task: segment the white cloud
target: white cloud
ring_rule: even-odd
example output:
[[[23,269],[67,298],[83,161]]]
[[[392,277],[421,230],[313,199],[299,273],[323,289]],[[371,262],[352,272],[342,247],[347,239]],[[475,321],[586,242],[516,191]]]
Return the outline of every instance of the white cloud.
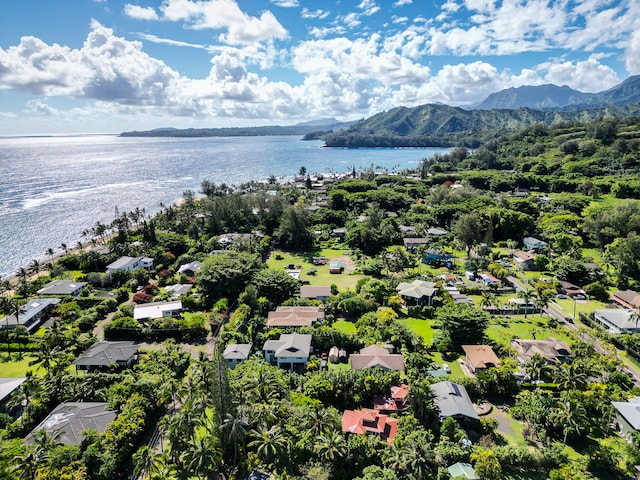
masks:
[[[208,50],[207,46],[199,44],[195,44],[176,40],[158,37],[158,36],[141,32],[136,35],[140,38],[154,43],[170,45],[174,46],[187,47]]]
[[[285,8],[291,8],[299,6],[299,4],[298,0],[270,0],[271,2],[277,6]]]
[[[544,74],[543,77],[546,82],[558,85],[567,85],[572,88],[584,92],[599,92],[612,87],[620,82],[616,73],[609,67],[600,63],[595,58],[591,58],[585,61],[572,62],[568,61],[562,62],[549,62],[541,64],[536,68],[539,74]]]
[[[393,7],[400,7],[400,6],[412,4],[412,0],[397,0],[397,1],[393,3]]]
[[[360,4],[356,7],[362,11],[362,15],[370,16],[376,13],[380,10],[380,7],[376,4],[374,0],[362,0]]]
[[[302,9],[301,14],[302,18],[309,19],[324,19],[331,13],[329,12],[331,11],[318,9],[314,11],[311,11],[306,7]]]
[[[128,16],[136,19],[143,20],[158,20],[158,16],[156,12],[153,7],[143,7],[136,5],[126,4],[124,8],[124,13]]]
[[[631,35],[629,43],[625,51],[623,56],[625,61],[625,67],[628,73],[632,75],[640,74],[640,31],[636,31]]]
[[[261,13],[260,17],[253,17],[243,12],[238,5],[235,0],[204,0],[200,1],[184,0],[165,0],[160,8],[163,13],[165,19],[172,21],[184,21],[189,28],[200,29],[222,30],[227,32],[219,35],[218,39],[223,42],[238,45],[286,38],[288,34],[286,30],[269,10]]]
[[[17,115],[13,112],[6,112],[0,111],[0,117],[6,118],[10,119],[17,118]]]
[[[405,16],[401,17],[396,16],[392,16],[392,23],[396,24],[405,23],[408,21],[408,17]]]
[[[60,111],[38,100],[32,100],[27,103],[27,110],[32,113],[42,116],[58,116]]]

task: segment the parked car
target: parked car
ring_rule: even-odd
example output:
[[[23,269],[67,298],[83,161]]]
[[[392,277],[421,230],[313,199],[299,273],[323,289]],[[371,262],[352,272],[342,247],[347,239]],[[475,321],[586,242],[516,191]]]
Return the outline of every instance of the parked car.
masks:
[[[563,294],[557,294],[556,297],[558,299],[567,299],[568,297],[567,295]]]
[[[448,374],[451,373],[451,370],[448,364],[443,364],[442,367],[444,371]]]
[[[570,323],[574,323],[574,321],[573,317],[569,316],[567,316],[566,315],[565,320]]]

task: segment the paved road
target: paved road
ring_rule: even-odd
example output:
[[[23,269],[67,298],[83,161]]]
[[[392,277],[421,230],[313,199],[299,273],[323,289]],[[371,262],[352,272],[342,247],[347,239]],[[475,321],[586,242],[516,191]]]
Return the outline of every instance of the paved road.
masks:
[[[554,301],[547,308],[542,311],[554,317],[569,330],[576,332],[579,337],[584,341],[594,346],[597,352],[601,354],[609,354],[610,350],[604,347],[599,339],[595,338],[586,331],[580,331],[580,327],[574,323],[566,320],[567,316],[573,318],[573,311],[570,315],[566,315]],[[626,364],[624,360],[621,356],[622,351],[616,349],[616,356],[621,360],[623,372],[632,379],[636,386],[640,387],[640,373],[633,366]],[[517,291],[522,291],[528,288],[516,277],[510,276],[506,278],[513,284]]]

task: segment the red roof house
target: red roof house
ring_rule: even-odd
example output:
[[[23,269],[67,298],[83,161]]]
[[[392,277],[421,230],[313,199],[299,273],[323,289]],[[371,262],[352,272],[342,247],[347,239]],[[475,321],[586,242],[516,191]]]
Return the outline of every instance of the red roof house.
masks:
[[[342,422],[342,431],[357,434],[364,434],[369,433],[377,435],[391,445],[398,429],[397,423],[397,419],[391,418],[372,409],[363,409],[361,410],[347,410],[343,413]]]

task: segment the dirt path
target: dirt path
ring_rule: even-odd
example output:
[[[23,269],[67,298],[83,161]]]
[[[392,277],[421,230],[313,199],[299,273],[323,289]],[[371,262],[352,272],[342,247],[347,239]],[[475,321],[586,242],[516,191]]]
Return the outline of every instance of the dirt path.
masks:
[[[492,411],[488,416],[488,417],[496,419],[498,423],[497,430],[498,432],[506,437],[512,437],[516,434],[511,427],[511,423],[509,417],[497,407],[494,407]]]

